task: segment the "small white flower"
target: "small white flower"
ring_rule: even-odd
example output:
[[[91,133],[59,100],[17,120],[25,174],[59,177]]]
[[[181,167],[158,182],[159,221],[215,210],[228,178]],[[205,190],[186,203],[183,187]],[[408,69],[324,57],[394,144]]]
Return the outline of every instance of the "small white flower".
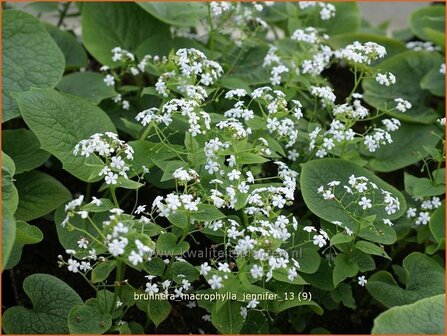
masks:
[[[250,270],[251,276],[255,279],[262,278],[264,274],[263,269],[261,266],[255,264]]]
[[[363,196],[359,202],[358,203],[362,208],[364,210],[371,208],[372,208],[372,204],[370,199],[369,199],[364,196]]]
[[[107,74],[104,79],[105,80],[103,80],[107,87],[108,86],[114,86],[115,84],[115,80],[113,76],[109,74]]]
[[[215,275],[213,275],[211,279],[208,280],[208,282],[211,287],[211,289],[218,289],[223,287],[222,282],[222,277]]]
[[[365,276],[359,276],[358,279],[358,284],[363,287],[367,284],[367,280]]]

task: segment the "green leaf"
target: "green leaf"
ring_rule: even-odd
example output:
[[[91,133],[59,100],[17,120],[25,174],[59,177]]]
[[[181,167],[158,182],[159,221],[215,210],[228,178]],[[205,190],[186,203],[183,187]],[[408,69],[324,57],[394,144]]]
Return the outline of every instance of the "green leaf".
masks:
[[[62,227],[61,223],[65,218],[66,215],[64,210],[64,206],[60,206],[55,212],[54,219],[58,236],[58,239],[64,249],[78,249],[77,241],[86,235],[78,230],[70,229],[70,224],[66,227]],[[99,234],[98,233],[88,220],[79,218],[81,216],[76,216],[69,219],[69,223],[74,226],[84,231],[88,232],[95,237]]]
[[[16,221],[16,234],[15,238],[9,258],[7,264],[3,264],[5,269],[10,269],[16,266],[19,262],[21,258],[24,245],[35,244],[40,242],[43,238],[43,234],[38,227],[19,220],[20,221]]]
[[[203,19],[207,18],[208,14],[208,5],[204,3],[189,2],[185,3],[174,3],[152,2],[146,2],[142,3],[138,3],[138,5],[153,16],[161,21],[174,26],[178,26],[189,27],[198,25]]]
[[[413,252],[404,259],[403,266],[408,273],[408,277],[405,289],[398,286],[390,273],[381,271],[375,274],[368,279],[367,288],[371,295],[378,301],[387,307],[392,307],[412,303],[423,298],[445,293],[444,274],[444,269],[429,257],[419,252]]]
[[[445,335],[445,294],[442,294],[422,299],[414,303],[392,308],[379,315],[374,321],[374,326],[372,330],[372,334],[420,334]]]
[[[383,257],[387,259],[392,260],[391,259],[381,246],[380,247],[375,244],[365,241],[358,241],[355,245],[355,247],[361,251],[371,255],[375,255]]]
[[[412,104],[412,108],[404,113],[397,111],[388,112],[389,115],[404,121],[415,122],[429,124],[437,119],[437,115],[431,105],[428,90],[421,90],[420,84],[423,78],[432,68],[437,67],[439,69],[443,59],[439,54],[431,52],[411,51],[407,51],[394,56],[382,62],[375,68],[382,73],[389,71],[396,76],[396,84],[387,87],[379,84],[373,77],[363,80],[364,96],[365,101],[372,106],[380,110],[390,109],[396,106],[395,98],[402,98],[407,100]]]
[[[359,272],[359,268],[357,264],[351,260],[349,256],[345,254],[340,253],[336,257],[334,261],[334,266],[335,264],[333,275],[333,282],[335,287],[341,282],[347,278],[353,277]]]
[[[342,302],[345,306],[350,308],[355,309],[356,307],[355,301],[353,297],[352,292],[351,286],[345,283],[340,283],[330,294],[333,300],[338,303]]]
[[[180,284],[181,283],[183,279],[185,279],[191,282],[195,281],[199,276],[199,271],[193,266],[189,263],[185,261],[176,261],[171,266],[169,274],[166,276],[171,277],[175,280],[174,281]]]
[[[53,177],[44,173],[36,171],[32,171],[27,173],[21,174],[16,176],[16,185],[19,195],[19,203],[16,214],[16,218],[27,221],[46,215],[67,201],[71,199],[71,192]]]
[[[8,260],[10,257],[14,242],[16,234],[16,225],[15,220],[13,214],[10,209],[6,207],[2,203],[2,271],[6,267]]]
[[[158,254],[163,255],[180,255],[186,252],[189,248],[189,243],[184,241],[177,243],[177,238],[175,234],[171,233],[164,233],[159,236],[156,247],[157,247]]]
[[[148,303],[148,308],[147,313],[152,322],[154,323],[156,327],[168,317],[171,311],[171,304],[166,300],[150,300]]]
[[[445,75],[440,72],[440,67],[436,65],[422,78],[420,85],[422,89],[430,91],[433,95],[441,97],[445,97]]]
[[[382,220],[388,218],[392,220],[400,217],[406,211],[406,202],[404,196],[395,188],[374,175],[371,171],[356,165],[350,162],[339,159],[320,159],[307,162],[302,167],[300,182],[304,201],[310,210],[319,217],[329,222],[339,221],[355,232],[361,224],[360,229],[359,236],[367,240],[387,244],[391,244],[396,240],[396,235],[394,229],[384,224]],[[397,197],[400,203],[400,209],[392,215],[388,215],[382,206],[376,207],[363,211],[361,216],[354,219],[351,213],[344,208],[350,201],[355,201],[354,197],[348,194],[343,198],[343,206],[339,203],[333,200],[325,200],[316,190],[321,186],[327,186],[328,183],[334,180],[341,181],[341,184],[346,184],[352,174],[356,176],[363,176],[367,178],[378,186],[377,190],[370,188],[375,200],[383,199],[380,189],[388,190],[395,197]],[[336,188],[336,193],[340,198],[344,191],[341,185]]]
[[[61,91],[67,93],[87,99],[97,105],[104,99],[116,96],[117,94],[114,88],[110,86],[106,86],[103,80],[105,75],[93,72],[74,72],[76,73],[71,73],[63,77],[56,88]]]
[[[134,3],[105,3],[98,2],[83,4],[82,13],[82,24],[83,40],[86,48],[100,63],[112,66],[119,65],[112,61],[112,54],[111,50],[115,47],[120,47],[134,53],[137,49],[139,45],[151,36],[156,35],[169,36],[170,34],[167,26],[150,15]]]
[[[436,209],[433,213],[430,218],[429,226],[430,230],[433,235],[435,239],[439,244],[446,241],[445,240],[445,201],[443,201],[441,206]]]
[[[269,161],[269,160],[265,158],[260,155],[253,153],[248,153],[250,152],[246,153],[238,154],[237,159],[238,164],[242,165],[245,164],[261,164],[266,162]]]
[[[213,306],[211,313],[212,323],[221,334],[238,334],[242,327],[244,322],[244,320],[240,313],[240,308],[242,307],[242,303],[235,301],[227,301],[219,308],[221,309],[216,309],[216,305]]]
[[[7,309],[3,315],[2,327],[6,333],[11,334],[68,334],[67,318],[70,310],[73,306],[83,303],[78,294],[63,281],[51,275],[38,273],[28,276],[23,283],[23,288],[30,300],[33,306],[31,309],[19,306],[17,306]]]
[[[73,307],[70,311],[68,317],[68,326],[70,333],[75,334],[102,334],[106,332],[112,325],[112,319],[110,314],[102,311],[98,300],[94,299],[90,299],[84,304],[80,304]]]
[[[338,233],[331,238],[330,243],[331,245],[335,245],[340,244],[347,243],[351,242],[354,238],[355,237],[346,234],[346,233],[341,232],[339,233]]]
[[[12,216],[16,211],[19,202],[18,197],[18,193],[16,188],[13,182],[13,177],[15,173],[16,169],[13,160],[6,154],[2,152],[2,205],[3,209],[8,209]]]
[[[116,261],[114,260],[108,260],[98,264],[98,265],[94,267],[92,271],[91,280],[93,283],[97,283],[106,280],[109,276],[116,266]]]
[[[435,147],[440,140],[439,136],[434,135],[436,134],[440,135],[439,129],[433,125],[420,125],[404,123],[398,130],[392,133],[393,143],[382,146],[375,153],[364,153],[372,158],[368,161],[368,167],[376,171],[383,172],[390,172],[408,166],[417,162],[423,157],[427,157],[428,156],[424,148],[425,146]]]
[[[183,210],[178,210],[173,213],[169,214],[167,217],[170,222],[175,226],[183,229],[187,227],[189,223],[189,221],[187,213]]]
[[[422,177],[423,178],[416,177],[405,172],[404,175],[405,191],[410,195],[414,197],[429,197],[434,196],[441,195],[445,193],[445,169],[441,168],[438,173],[437,171],[432,172],[432,176],[436,176],[436,173],[439,177],[438,182],[434,185],[433,181],[428,178]]]
[[[21,128],[22,129],[6,130],[2,130],[2,139],[3,149],[14,161],[16,168],[16,173],[19,174],[31,170],[40,166],[47,161],[50,156],[50,154],[41,149],[39,141],[32,131]]]
[[[76,144],[81,140],[89,138],[92,134],[110,131],[116,133],[115,127],[106,114],[101,109],[90,102],[81,98],[57,92],[51,89],[47,90],[32,89],[29,91],[13,95],[17,101],[24,120],[40,141],[41,148],[51,153],[62,162],[64,169],[83,181],[96,181],[101,178],[97,175],[101,168],[101,159],[91,156],[87,158],[73,155],[73,150]]]
[[[50,24],[46,23],[44,25],[47,30],[58,46],[64,55],[65,59],[65,67],[68,69],[74,69],[86,67],[88,63],[87,53],[82,46],[77,40],[75,36],[71,33],[67,31],[64,31]]]
[[[431,39],[431,35],[427,33],[427,28],[441,33],[445,33],[445,9],[441,6],[431,6],[418,9],[411,14],[410,19],[410,27],[413,33],[418,37],[423,40],[427,41],[438,42]]]
[[[2,84],[2,122],[21,116],[16,103],[11,96],[11,92],[24,92],[32,87],[39,88],[51,88],[55,86],[62,76],[64,69],[64,58],[62,53],[42,24],[36,18],[29,14],[14,10],[7,10],[2,12],[2,67],[3,71]]]
[[[205,204],[199,204],[198,207],[198,211],[192,212],[190,215],[191,220],[202,222],[211,221],[221,219],[225,217],[225,215],[213,205]]]

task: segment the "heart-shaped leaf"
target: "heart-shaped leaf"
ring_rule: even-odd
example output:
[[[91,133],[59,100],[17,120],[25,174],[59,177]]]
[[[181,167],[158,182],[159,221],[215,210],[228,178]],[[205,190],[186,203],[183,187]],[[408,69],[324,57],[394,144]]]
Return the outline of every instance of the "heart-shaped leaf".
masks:
[[[67,334],[69,330],[67,322],[68,315],[73,306],[78,304],[82,304],[82,300],[76,292],[61,280],[51,275],[38,273],[29,276],[24,280],[23,285],[24,290],[30,299],[33,306],[31,309],[19,306],[17,306],[7,309],[3,315],[3,328],[7,334]]]

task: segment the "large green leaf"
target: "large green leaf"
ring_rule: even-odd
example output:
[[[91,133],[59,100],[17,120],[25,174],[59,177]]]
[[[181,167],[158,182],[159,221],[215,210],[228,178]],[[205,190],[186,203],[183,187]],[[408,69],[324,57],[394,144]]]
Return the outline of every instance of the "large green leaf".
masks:
[[[23,283],[23,289],[30,299],[33,306],[31,309],[19,306],[17,306],[7,309],[3,315],[3,328],[7,334],[68,334],[67,318],[70,310],[74,305],[83,303],[78,294],[63,281],[51,275],[38,273],[28,276]]]
[[[50,156],[50,154],[41,149],[39,141],[32,131],[25,129],[16,129],[12,130],[2,130],[2,139],[3,149],[14,161],[16,168],[16,173],[19,174],[31,170],[40,166],[47,161]]]
[[[418,252],[414,252],[405,258],[403,262],[403,266],[406,271],[408,276],[405,289],[400,287],[396,282],[390,273],[383,271],[378,272],[368,279],[367,288],[371,295],[378,301],[387,307],[403,305],[415,302],[420,299],[440,294],[445,293],[444,274],[444,270],[441,266],[426,255]]]
[[[57,89],[63,92],[82,97],[91,101],[97,105],[104,99],[113,97],[117,94],[113,87],[105,85],[104,80],[104,75],[93,72],[75,72],[67,75],[63,77],[57,86]]]
[[[58,240],[64,249],[78,249],[78,245],[77,242],[83,237],[85,237],[85,233],[73,229],[69,229],[66,227],[62,227],[61,223],[65,218],[66,215],[64,209],[64,205],[55,210],[54,219],[58,236]],[[87,219],[83,219],[78,216],[74,216],[76,217],[70,218],[70,224],[77,228],[87,232],[91,235],[95,237],[99,234],[96,230]]]
[[[440,72],[440,68],[436,65],[421,79],[421,87],[422,89],[430,91],[433,95],[441,97],[445,97],[445,75]]]
[[[364,97],[365,101],[372,106],[380,110],[397,106],[393,99],[400,98],[407,100],[412,104],[412,108],[404,113],[396,111],[390,112],[389,114],[404,121],[423,123],[428,124],[436,120],[438,117],[434,109],[430,106],[429,91],[421,89],[421,81],[432,68],[436,67],[439,69],[443,59],[439,54],[431,52],[411,51],[407,51],[390,58],[380,63],[376,68],[381,72],[392,72],[396,77],[396,84],[389,86],[380,85],[374,78],[368,78],[363,81],[363,87],[365,92]]]
[[[445,241],[445,207],[445,202],[443,202],[441,206],[435,210],[430,219],[429,226],[430,230],[434,237],[436,241],[440,244]]]
[[[91,156],[87,158],[73,155],[73,149],[79,141],[87,138],[96,133],[103,133],[107,131],[116,132],[114,125],[103,111],[92,103],[82,98],[60,93],[54,90],[30,89],[32,90],[13,95],[17,101],[24,120],[40,141],[42,149],[51,153],[62,162],[64,169],[83,181],[92,181],[99,180],[98,174],[101,168],[100,166],[92,166],[101,164],[100,160],[96,157]]]
[[[6,207],[2,204],[2,258],[1,263],[2,261],[2,272],[4,268],[5,268],[9,258],[12,251],[16,233],[16,225],[15,220],[13,214],[10,209]]]
[[[168,317],[171,311],[171,304],[166,300],[150,300],[148,303],[147,313],[152,322],[154,323],[156,327]]]
[[[115,47],[120,47],[134,53],[142,42],[151,36],[158,35],[169,36],[169,30],[167,26],[156,19],[134,3],[104,3],[99,2],[95,3],[84,3],[82,7],[82,22],[83,40],[86,48],[100,63],[112,66],[117,65],[112,60],[112,55],[111,50]]]
[[[20,115],[16,102],[11,98],[11,92],[20,92],[28,90],[30,87],[51,88],[55,86],[62,76],[64,69],[64,57],[62,53],[42,24],[36,18],[29,14],[23,12],[12,10],[7,10],[2,12],[2,121],[7,121]]]
[[[16,218],[27,221],[43,216],[54,210],[65,202],[71,199],[71,192],[53,177],[44,173],[37,171],[32,171],[27,173],[21,174],[16,176],[16,184],[19,195],[19,203],[16,214]]]
[[[374,326],[372,330],[372,334],[429,334],[435,335],[436,334],[445,335],[445,294],[442,294],[422,299],[414,303],[392,308],[379,315],[374,321]]]
[[[436,43],[439,40],[431,38],[433,35],[429,32],[437,32],[444,35],[445,40],[445,6],[431,6],[427,7],[421,8],[413,12],[410,17],[410,27],[413,33],[422,40],[431,41]]]
[[[3,208],[7,208],[13,216],[18,206],[18,193],[16,188],[13,182],[13,177],[16,171],[14,163],[12,159],[6,154],[2,152],[2,204]]]
[[[221,305],[220,309],[216,309],[217,305],[214,305],[211,314],[213,324],[221,334],[238,334],[241,329],[243,325],[244,320],[240,313],[240,309],[242,305],[242,303],[235,301],[226,301]]]
[[[161,21],[174,26],[183,26],[188,27],[193,26],[197,26],[200,22],[202,20],[208,16],[208,5],[205,3],[195,2],[175,3],[153,2],[139,2],[138,5],[155,17]]]
[[[66,31],[61,30],[55,26],[45,23],[45,27],[59,47],[63,53],[65,58],[65,67],[68,69],[80,68],[88,66],[88,60],[86,52],[80,43],[79,43],[74,35]]]
[[[303,198],[307,206],[313,213],[329,222],[339,221],[352,230],[357,231],[359,225],[358,221],[359,213],[354,219],[345,208],[350,201],[355,201],[355,197],[348,194],[344,197],[342,205],[337,202],[332,200],[326,200],[316,190],[321,186],[327,188],[327,184],[332,181],[340,181],[341,185],[337,188],[342,189],[342,185],[347,183],[352,174],[357,177],[364,176],[377,185],[379,189],[371,189],[376,200],[383,199],[380,188],[392,193],[393,197],[397,197],[400,203],[400,209],[392,215],[388,215],[383,206],[368,209],[361,213],[362,221],[359,232],[359,236],[367,240],[378,242],[384,244],[392,244],[396,238],[396,234],[394,229],[383,223],[383,219],[388,218],[392,220],[400,217],[406,211],[406,202],[404,196],[395,188],[382,180],[367,169],[358,166],[353,163],[339,159],[321,159],[307,162],[302,167],[302,171],[300,181]],[[341,191],[339,191],[337,196],[341,197]]]
[[[413,164],[428,156],[428,154],[423,147],[435,147],[440,140],[440,132],[437,126],[431,125],[422,125],[403,123],[401,127],[396,131],[392,133],[393,143],[389,144],[380,147],[376,152],[370,153],[365,150],[364,154],[371,157],[367,165],[373,170],[381,172],[390,172]]]
[[[7,264],[3,266],[6,269],[10,269],[16,266],[19,262],[21,258],[22,252],[24,245],[35,244],[40,242],[43,238],[43,234],[38,227],[29,224],[23,221],[19,220],[16,223],[16,235],[9,258]]]
[[[74,306],[70,311],[68,317],[68,327],[71,334],[103,334],[112,326],[112,319],[110,314],[101,310],[101,307],[97,299],[90,299],[85,303]]]

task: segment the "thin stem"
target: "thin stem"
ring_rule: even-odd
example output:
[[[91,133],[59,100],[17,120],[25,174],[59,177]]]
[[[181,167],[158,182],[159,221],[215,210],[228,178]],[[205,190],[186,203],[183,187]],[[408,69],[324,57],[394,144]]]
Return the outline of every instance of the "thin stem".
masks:
[[[57,25],[58,28],[62,25],[65,18],[68,12],[68,10],[71,4],[72,3],[68,2],[64,4],[63,3],[63,7],[60,13],[59,19]]]

